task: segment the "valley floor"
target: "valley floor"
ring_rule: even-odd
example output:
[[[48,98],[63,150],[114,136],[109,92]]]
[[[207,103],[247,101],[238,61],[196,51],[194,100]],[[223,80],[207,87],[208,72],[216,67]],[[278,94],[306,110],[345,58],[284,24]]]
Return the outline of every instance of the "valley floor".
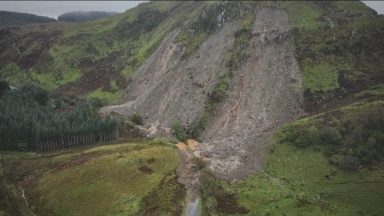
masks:
[[[128,143],[93,146],[64,151],[41,154],[37,153],[4,152],[0,153],[0,215],[100,215],[168,215],[177,216],[185,214],[187,201],[193,201],[187,197],[187,190],[195,189],[199,193],[198,210],[203,215],[230,215],[317,216],[323,215],[342,216],[383,215],[384,211],[384,168],[381,159],[381,141],[383,137],[382,124],[384,101],[378,101],[357,103],[289,123],[277,132],[265,150],[266,156],[265,166],[242,180],[232,182],[216,179],[204,166],[204,160],[190,156],[191,168],[199,170],[198,182],[184,182],[185,186],[178,182],[177,168],[183,168],[176,146],[168,142],[157,139],[134,141]],[[360,161],[360,165],[346,164],[339,158],[347,158],[352,155]],[[195,142],[189,140],[186,145],[180,142],[177,146],[180,150],[196,148]],[[356,135],[359,130],[362,135],[361,141],[349,140],[349,135]],[[327,138],[334,141],[324,142],[324,134],[326,130],[333,132],[327,134]],[[310,134],[309,139],[305,140],[303,134]],[[339,137],[337,131],[341,131],[343,135]]]

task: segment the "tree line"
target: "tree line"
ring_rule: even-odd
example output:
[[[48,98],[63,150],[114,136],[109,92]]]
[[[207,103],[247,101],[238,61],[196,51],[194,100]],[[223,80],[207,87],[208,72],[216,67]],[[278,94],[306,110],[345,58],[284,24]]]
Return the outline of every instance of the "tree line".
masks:
[[[46,91],[37,86],[31,85],[25,85],[18,89],[10,90],[3,81],[0,85],[0,112],[0,149],[11,150],[38,150],[45,151],[65,148],[69,148],[114,140],[117,136],[117,124],[116,120],[109,116],[105,117],[100,116],[97,108],[94,103],[88,102],[83,103],[70,110],[64,111],[57,111],[52,108],[49,103],[49,97]]]

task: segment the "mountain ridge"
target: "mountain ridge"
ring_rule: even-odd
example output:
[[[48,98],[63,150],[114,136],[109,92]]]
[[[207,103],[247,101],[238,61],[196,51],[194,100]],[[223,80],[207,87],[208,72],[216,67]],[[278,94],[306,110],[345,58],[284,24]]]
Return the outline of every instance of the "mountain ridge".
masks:
[[[56,22],[56,20],[52,18],[44,16],[35,15],[35,14],[6,11],[0,11],[0,18],[1,22],[0,23],[0,27],[4,28],[5,27],[19,26],[31,24],[35,24],[52,22]]]
[[[117,12],[97,11],[74,11],[70,12],[67,12],[62,14],[58,16],[58,21],[77,22],[83,22],[92,21],[108,17],[119,14]]]

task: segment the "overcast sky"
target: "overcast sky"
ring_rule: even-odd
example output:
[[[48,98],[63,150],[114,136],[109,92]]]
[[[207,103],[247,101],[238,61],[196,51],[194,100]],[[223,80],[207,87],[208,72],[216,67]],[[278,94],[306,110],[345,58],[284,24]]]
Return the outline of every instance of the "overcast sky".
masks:
[[[0,10],[5,11],[13,11],[29,13],[56,18],[61,14],[66,12],[82,10],[84,11],[91,10],[122,12],[141,3],[145,1],[0,1]],[[362,1],[367,5],[375,10],[380,14],[384,14],[384,1]]]

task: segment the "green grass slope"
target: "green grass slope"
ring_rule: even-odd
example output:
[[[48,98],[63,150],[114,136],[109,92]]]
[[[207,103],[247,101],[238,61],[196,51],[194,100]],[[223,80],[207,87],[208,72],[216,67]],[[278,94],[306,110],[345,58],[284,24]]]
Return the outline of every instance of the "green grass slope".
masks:
[[[296,52],[299,63],[302,71],[303,81],[303,90],[305,94],[306,109],[312,111],[317,109],[328,102],[337,101],[377,84],[383,83],[384,77],[382,56],[384,55],[383,50],[380,44],[384,44],[383,37],[379,36],[383,34],[384,20],[384,16],[379,16],[371,9],[359,1],[351,2],[311,2],[307,4],[300,2],[285,2],[282,7],[287,10],[289,17],[295,28]]]
[[[180,215],[183,207],[185,192],[184,187],[177,182],[175,172],[179,162],[176,150],[167,143],[160,141],[137,141],[129,143],[83,148],[60,153],[41,154],[33,153],[1,153],[2,179],[6,179],[8,187],[13,187],[14,195],[4,199],[0,199],[0,204],[12,203],[24,206],[22,201],[17,185],[24,189],[30,209],[38,215]],[[2,215],[24,215],[22,210],[12,209],[12,205],[8,205],[9,209],[1,207]],[[4,189],[9,193],[13,191]]]

